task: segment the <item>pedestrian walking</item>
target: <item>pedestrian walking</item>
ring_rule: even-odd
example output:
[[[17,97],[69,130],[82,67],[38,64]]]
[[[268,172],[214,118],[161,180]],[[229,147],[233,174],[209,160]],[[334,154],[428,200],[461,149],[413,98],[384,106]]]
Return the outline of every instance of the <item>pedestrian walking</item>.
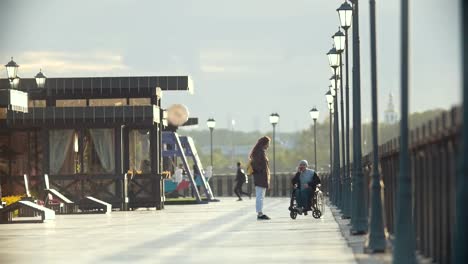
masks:
[[[250,200],[251,196],[251,193],[244,192],[242,189],[242,187],[244,183],[248,183],[248,178],[241,166],[242,165],[241,162],[237,162],[237,170],[236,177],[235,182],[236,180],[236,185],[234,189],[234,193],[238,196],[238,200],[236,201],[242,201],[241,195],[243,194],[249,197]]]

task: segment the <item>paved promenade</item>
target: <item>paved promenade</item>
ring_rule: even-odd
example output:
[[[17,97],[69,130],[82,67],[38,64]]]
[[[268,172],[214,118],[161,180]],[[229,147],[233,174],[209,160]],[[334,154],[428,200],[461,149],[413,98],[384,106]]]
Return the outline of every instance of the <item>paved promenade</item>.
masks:
[[[172,205],[161,211],[143,210],[132,212],[114,212],[110,215],[58,215],[55,221],[42,224],[22,224],[0,225],[0,263],[191,263],[355,263],[352,250],[348,247],[328,207],[322,219],[313,219],[311,215],[305,216],[298,216],[296,220],[290,219],[288,208],[289,198],[267,198],[264,211],[273,219],[269,221],[257,221],[254,209],[255,199],[238,202],[232,197],[220,198],[221,202],[202,205]]]

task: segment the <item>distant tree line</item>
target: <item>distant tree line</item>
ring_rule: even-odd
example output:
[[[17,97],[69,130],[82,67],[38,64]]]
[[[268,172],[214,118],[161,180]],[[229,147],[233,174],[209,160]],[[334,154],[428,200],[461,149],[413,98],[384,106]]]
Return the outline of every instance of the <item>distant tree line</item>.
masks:
[[[213,165],[215,174],[235,173],[235,164],[238,160],[244,164],[248,161],[248,156],[246,153],[240,154],[236,152],[228,154],[224,151],[222,151],[221,146],[225,148],[234,146],[234,150],[240,146],[248,146],[252,147],[260,137],[266,135],[272,138],[272,132],[262,133],[257,131],[251,132],[234,131],[227,129],[215,129],[213,133]],[[276,138],[276,172],[293,172],[300,160],[307,159],[313,168],[314,154],[313,129],[312,125],[307,129],[290,133],[277,133]],[[330,161],[329,128],[329,118],[323,121],[325,122],[317,123],[317,156],[318,170],[328,170]],[[177,132],[182,135],[193,137],[204,168],[210,164],[210,155],[209,151],[200,151],[200,148],[209,149],[210,141],[210,133],[208,129],[204,130],[185,130],[181,129]],[[383,144],[399,135],[399,123],[393,124],[379,123],[379,144]],[[410,115],[410,129],[417,127],[441,114],[441,108],[420,113],[414,113]],[[370,123],[366,123],[362,125],[362,151],[365,155],[372,150],[372,136]],[[273,150],[271,146],[268,152],[271,168],[273,161]],[[352,156],[352,128],[350,134],[350,152]],[[342,150],[340,141],[340,152]]]

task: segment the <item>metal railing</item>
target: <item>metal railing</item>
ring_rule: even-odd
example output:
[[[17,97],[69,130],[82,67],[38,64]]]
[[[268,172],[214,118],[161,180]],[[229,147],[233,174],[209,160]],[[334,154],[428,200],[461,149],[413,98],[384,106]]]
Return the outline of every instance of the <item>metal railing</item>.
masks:
[[[212,189],[215,196],[235,196],[234,190],[235,184],[235,174],[215,174],[209,181]],[[270,183],[270,188],[267,192],[267,196],[274,197],[290,197],[292,190],[291,180],[294,175],[294,172],[283,172],[281,173],[276,173],[276,177],[278,177],[278,186],[274,186],[274,178],[275,177],[271,176]],[[250,175],[248,178],[248,183],[243,185],[243,189],[252,194],[254,198],[255,194],[253,179]]]
[[[410,152],[411,176],[413,199],[413,216],[416,239],[416,247],[419,253],[437,263],[451,263],[451,255],[456,209],[455,197],[456,183],[456,163],[458,156],[459,137],[461,129],[461,108],[454,108],[421,126],[410,131]],[[391,237],[395,233],[395,223],[399,165],[399,157],[400,147],[398,137],[379,146],[379,160],[383,186],[383,200],[386,228]],[[359,201],[370,209],[369,192],[370,188],[372,165],[372,153],[369,153],[363,157],[364,182],[368,188],[364,188],[365,201]],[[322,182],[329,184],[321,186],[325,194],[331,192],[334,185],[331,181],[330,173],[322,173]]]

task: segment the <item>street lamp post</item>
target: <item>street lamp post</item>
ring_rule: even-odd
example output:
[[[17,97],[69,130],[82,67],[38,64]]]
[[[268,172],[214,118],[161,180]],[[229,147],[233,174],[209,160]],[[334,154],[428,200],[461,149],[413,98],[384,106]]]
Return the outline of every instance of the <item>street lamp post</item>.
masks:
[[[370,228],[369,231],[368,250],[372,252],[384,252],[386,245],[384,229],[382,201],[383,182],[381,180],[379,172],[378,141],[378,117],[377,100],[378,96],[377,83],[377,74],[376,35],[375,0],[370,0],[370,19],[371,63],[371,81],[372,91],[371,95],[372,99],[372,119],[373,117],[372,128],[373,154],[371,192]]]
[[[343,83],[344,82],[340,81],[340,103],[341,109],[340,107],[341,115],[341,134],[342,142],[341,140],[342,149],[342,153],[341,151],[342,157],[343,166],[342,179],[342,194],[340,198],[339,205],[340,209],[342,210],[343,218],[347,218],[344,206],[346,200],[348,199],[345,184],[346,186],[346,155],[345,142],[344,109],[344,94]],[[345,47],[345,35],[339,29],[332,37],[334,42],[335,48],[339,55],[339,73],[340,77],[343,76],[342,71],[343,71],[342,62],[342,57]]]
[[[207,121],[207,125],[210,130],[210,164],[212,168],[213,166],[213,131],[216,124],[216,122],[213,118],[209,118]]]
[[[231,121],[231,163],[229,164],[234,165],[235,148],[234,141],[234,131],[235,121],[233,118]]]
[[[412,190],[409,158],[408,131],[408,101],[409,77],[409,1],[401,1],[401,110],[400,133],[400,155],[398,184],[397,197],[397,202],[394,249],[393,254],[393,263],[416,263],[415,252],[415,239],[412,212]],[[462,260],[459,260],[455,263],[462,263]]]
[[[468,212],[466,202],[468,199],[468,190],[466,187],[468,183],[467,172],[468,174],[468,163],[465,161],[467,156],[468,146],[468,129],[464,126],[461,133],[461,144],[459,144],[458,170],[456,179],[457,183],[456,192],[456,205],[455,236],[453,250],[453,263],[468,263],[468,252],[467,248],[468,242],[468,232],[466,224],[463,224],[466,220],[468,216]],[[462,120],[463,124],[468,124],[468,108],[466,105],[468,102],[468,40],[463,37],[462,46],[462,71],[463,81],[462,86],[463,102],[464,106],[462,112]],[[467,36],[468,32],[468,5],[467,1],[461,1],[462,29],[462,36]]]
[[[340,84],[340,76],[338,75],[332,75],[329,80],[331,85],[329,86],[332,96],[335,96],[336,94],[336,92]]]
[[[360,60],[359,20],[359,11],[358,0],[352,0],[353,6],[353,14],[352,18],[353,22],[353,89],[353,165],[352,191],[353,197],[352,196],[351,233],[355,235],[367,234],[368,225],[367,212],[368,208],[365,202],[364,191],[363,192],[364,184],[362,166],[361,130],[361,105]]]
[[[16,62],[13,61],[13,57],[11,57],[11,61],[6,64],[5,66],[7,71],[7,75],[10,83],[11,88],[15,88],[15,85],[14,82],[16,78],[19,83],[19,78],[17,78],[17,70],[19,66]],[[0,182],[0,206],[1,204],[2,193],[1,184],[1,180]]]
[[[339,179],[339,175],[335,175],[334,167],[335,157],[333,156],[335,151],[335,142],[334,129],[333,127],[333,132],[330,132],[333,143],[331,144],[333,153],[332,164],[331,170],[333,187],[333,193],[332,197],[331,202],[336,205],[338,201],[339,189],[339,185],[338,181]],[[336,90],[337,90],[336,86],[339,81],[340,81],[339,76],[333,74],[330,79],[329,91],[331,95],[331,113],[332,113],[330,122],[333,122],[333,126],[331,123],[330,126],[331,127],[336,125],[335,120],[336,120],[334,116],[335,110],[334,99],[336,95]]]
[[[346,95],[346,137],[342,140],[346,141],[346,165],[344,166],[345,174],[344,173],[345,181],[344,187],[345,189],[346,197],[343,208],[344,208],[343,217],[346,218],[351,218],[351,202],[352,198],[351,191],[351,185],[350,162],[350,146],[349,142],[350,124],[349,97],[349,59],[348,30],[351,26],[352,18],[352,8],[350,4],[345,1],[337,10],[339,17],[341,27],[345,30],[345,61],[346,73],[345,71],[346,79],[345,89]]]
[[[340,164],[339,141],[339,135],[338,116],[337,105],[338,107],[337,97],[336,93],[338,84],[338,78],[335,78],[334,83],[335,96],[334,97],[334,125],[333,123],[334,129],[334,135],[333,133],[334,145],[333,172],[332,174],[335,179],[336,184],[335,189],[336,190],[335,205],[339,206],[340,201],[341,197],[341,189],[340,168]],[[334,76],[337,77],[337,69],[339,65],[339,55],[334,46],[327,54],[329,62],[330,67],[334,70]]]
[[[314,124],[314,156],[315,164],[314,162],[315,168],[316,172],[318,167],[317,164],[317,157],[316,140],[316,122],[319,116],[319,112],[316,107],[313,107],[310,111],[310,115],[313,120]]]
[[[269,118],[271,125],[272,123],[273,129],[273,140],[272,138],[273,144],[273,173],[274,185],[274,189],[277,190],[278,186],[278,180],[276,175],[275,158],[275,128],[277,124],[279,121],[279,115],[276,113],[272,113]]]
[[[332,174],[333,162],[333,158],[332,151],[333,147],[332,138],[332,124],[333,116],[332,118],[333,106],[333,96],[330,90],[325,94],[329,111],[329,119],[330,117],[329,124],[329,131],[330,159],[330,163],[329,161],[330,167],[330,172],[331,178],[333,178]],[[331,200],[333,201],[335,194],[335,189],[333,185],[334,184],[330,184],[330,188],[332,188],[332,192],[329,192],[331,196]]]
[[[18,89],[19,87],[20,81],[20,77],[17,75],[19,66],[14,60],[13,62],[13,57],[11,57],[11,61],[8,62],[5,66],[7,72],[7,76],[9,80],[10,86],[13,89]],[[40,88],[44,88],[46,78],[41,72],[36,75],[36,82],[38,87]],[[0,182],[0,200],[2,196],[1,184]],[[75,145],[75,149],[77,148]]]

